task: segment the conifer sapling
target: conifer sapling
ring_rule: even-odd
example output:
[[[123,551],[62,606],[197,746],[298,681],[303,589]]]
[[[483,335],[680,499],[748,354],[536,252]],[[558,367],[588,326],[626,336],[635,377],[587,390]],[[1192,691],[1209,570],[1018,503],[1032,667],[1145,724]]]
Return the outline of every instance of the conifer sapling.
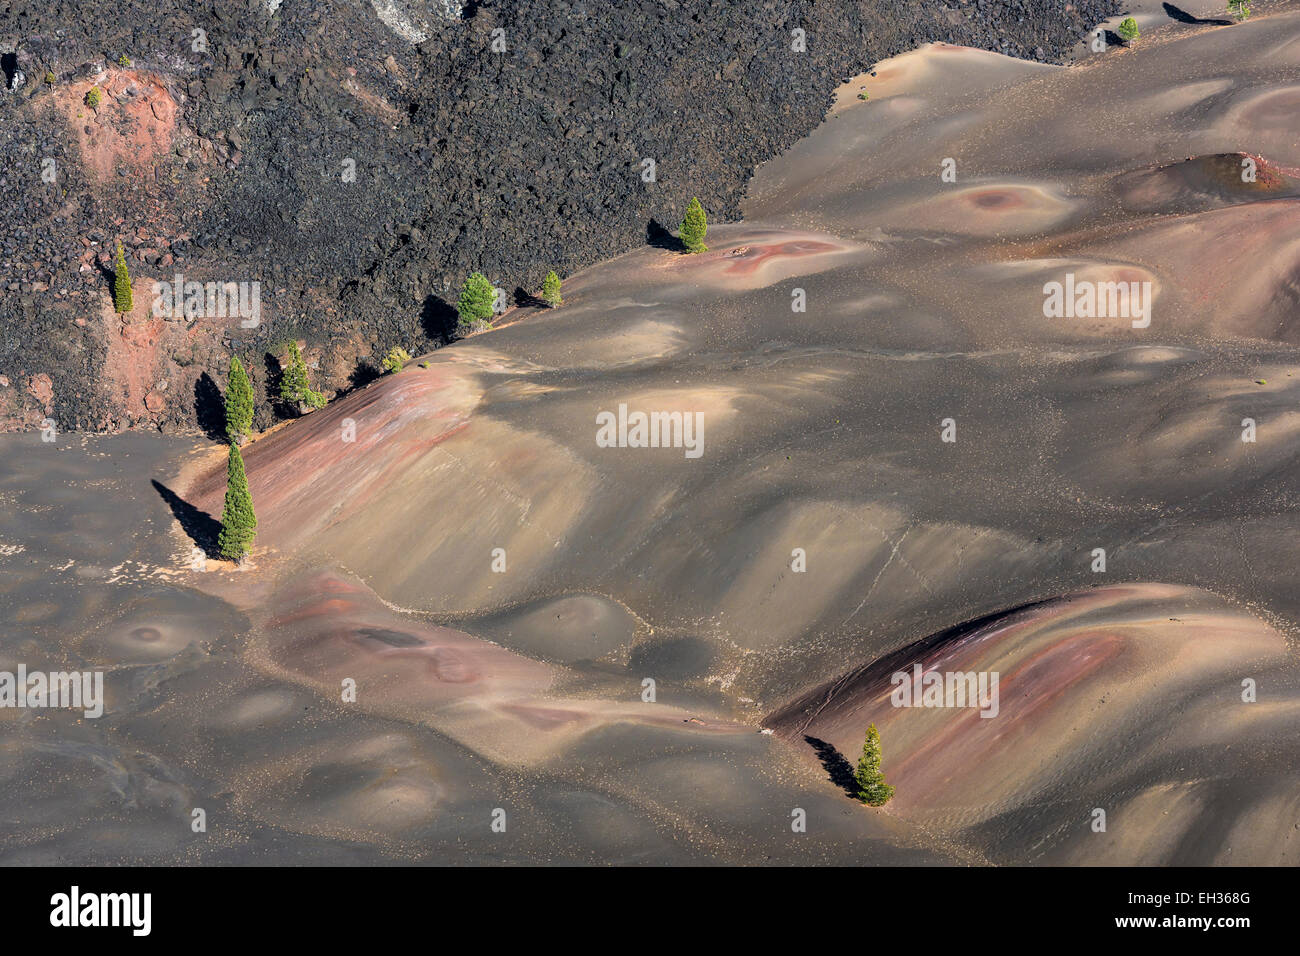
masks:
[[[561,288],[561,281],[557,274],[552,270],[545,277],[542,288],[542,299],[552,308],[562,305]]]
[[[390,350],[382,363],[383,368],[390,373],[395,373],[399,372],[403,369],[405,364],[411,360],[411,356],[403,347],[397,346]]]
[[[474,272],[468,278],[461,291],[457,306],[461,324],[467,326],[490,320],[493,314],[493,306],[495,298],[495,291],[486,276],[479,272]]]
[[[707,229],[707,219],[702,206],[697,198],[693,198],[689,204],[679,231],[680,238],[688,254],[700,253],[708,250],[704,242]]]
[[[858,798],[864,803],[871,806],[883,806],[892,796],[896,788],[885,783],[881,768],[882,750],[879,734],[873,722],[867,731],[862,754],[859,760],[854,776],[859,788]]]
[[[300,412],[305,408],[314,409],[323,407],[326,403],[323,395],[311,389],[305,364],[296,342],[291,340],[288,344],[288,357],[281,374],[279,392],[281,400],[298,408]]]
[[[255,535],[257,523],[249,490],[243,461],[237,445],[231,444],[229,448],[228,461],[227,486],[221,520],[221,529],[218,539],[218,546],[221,556],[229,560],[242,561],[247,555]]]
[[[251,382],[237,357],[232,355],[230,362],[225,402],[226,429],[228,440],[234,444],[241,446],[251,431],[254,407],[254,397]]]
[[[119,240],[116,247],[115,261],[114,300],[115,311],[120,314],[130,313],[133,309],[133,299],[131,281],[122,245]]]

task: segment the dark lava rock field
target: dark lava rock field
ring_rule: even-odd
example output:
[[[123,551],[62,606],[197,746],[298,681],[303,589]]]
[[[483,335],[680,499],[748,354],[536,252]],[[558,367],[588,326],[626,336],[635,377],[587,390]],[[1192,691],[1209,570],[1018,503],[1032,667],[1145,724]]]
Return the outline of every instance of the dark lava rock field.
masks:
[[[735,219],[752,170],[806,135],[824,118],[835,86],[884,58],[936,39],[1044,61],[1060,60],[1092,26],[1120,10],[1115,0],[992,0],[886,4],[871,0],[629,0],[625,2],[506,0],[459,5],[451,0],[38,0],[0,0],[0,427],[31,429],[49,417],[64,429],[192,431],[209,420],[232,350],[242,355],[262,398],[278,367],[268,356],[293,338],[303,343],[316,385],[330,395],[367,381],[394,344],[418,354],[455,337],[455,291],[467,273],[478,269],[524,304],[550,268],[562,275],[647,242],[668,242],[691,196],[699,196],[714,223]],[[151,283],[178,275],[199,281],[259,283],[263,319],[253,329],[225,319],[160,319],[150,315]],[[120,240],[137,282],[135,312],[123,320],[111,310],[111,259]],[[105,89],[105,105],[92,111],[82,93],[93,84]],[[289,412],[259,401],[259,426]]]

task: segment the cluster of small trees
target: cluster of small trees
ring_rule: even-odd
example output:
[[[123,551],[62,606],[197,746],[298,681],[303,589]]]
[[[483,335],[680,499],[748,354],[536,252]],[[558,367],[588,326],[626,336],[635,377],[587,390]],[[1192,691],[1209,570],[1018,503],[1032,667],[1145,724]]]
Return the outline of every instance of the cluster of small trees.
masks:
[[[242,561],[246,556],[255,536],[257,523],[240,448],[251,433],[254,409],[254,395],[251,381],[237,356],[231,356],[225,399],[226,432],[229,443],[227,470],[227,487],[221,520],[221,529],[218,539],[218,551],[227,560]]]
[[[477,271],[470,274],[460,291],[456,307],[461,326],[468,327],[490,322],[495,310],[497,291],[483,273]],[[704,241],[707,230],[707,218],[698,198],[693,198],[688,205],[680,230],[680,238],[686,253],[692,254],[708,251]],[[562,306],[562,282],[556,271],[550,270],[543,281],[540,298],[550,309]]]
[[[226,435],[229,443],[226,492],[218,544],[222,557],[240,562],[246,557],[256,534],[257,523],[240,449],[251,433],[254,410],[253,385],[237,356],[231,356],[225,400]],[[325,396],[311,388],[307,369],[296,342],[290,340],[279,383],[279,399],[303,412],[325,406]],[[496,291],[485,275],[476,271],[469,276],[459,295],[457,309],[461,324],[467,326],[489,321],[494,313]],[[858,772],[865,802],[886,801],[892,792],[879,774],[879,738],[872,725]],[[708,221],[698,198],[691,199],[679,230],[686,254],[708,251],[704,242]],[[116,250],[114,300],[118,313],[132,311],[131,282],[120,241]],[[553,269],[543,280],[540,298],[551,308],[562,306],[562,281]],[[381,364],[387,373],[399,373],[412,356],[401,346],[391,349]],[[869,759],[874,734],[874,766]]]
[[[468,277],[459,294],[457,308],[460,324],[467,327],[489,322],[495,312],[497,292],[488,278],[482,272],[474,272]],[[549,308],[556,308],[563,304],[561,289],[562,283],[557,273],[551,269],[543,281],[540,298]]]
[[[238,356],[231,356],[224,402],[226,437],[228,441],[227,486],[221,519],[221,530],[218,537],[218,551],[223,558],[241,562],[247,557],[256,533],[257,522],[240,449],[251,434],[254,414],[254,393],[251,381]],[[281,400],[302,410],[323,407],[326,401],[322,394],[310,388],[307,370],[297,343],[291,340],[288,344],[288,355],[282,371],[279,390]]]

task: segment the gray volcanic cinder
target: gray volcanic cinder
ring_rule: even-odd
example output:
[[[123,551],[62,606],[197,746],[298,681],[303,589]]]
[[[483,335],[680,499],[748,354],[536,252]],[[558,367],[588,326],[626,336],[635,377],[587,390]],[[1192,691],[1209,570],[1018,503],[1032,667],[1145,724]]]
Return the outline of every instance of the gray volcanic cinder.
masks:
[[[1280,119],[1300,98],[1300,10],[1289,3],[1227,28],[1143,12],[1143,41],[1066,66],[929,42],[842,83],[822,124],[757,170],[736,222],[709,225],[706,252],[690,255],[665,235],[565,277],[561,307],[521,304],[478,331],[274,429],[256,430],[241,452],[259,526],[247,562],[220,561],[213,542],[229,484],[226,448],[171,438],[6,436],[0,490],[11,509],[0,528],[5,628],[0,666],[105,670],[105,716],[3,711],[2,815],[21,824],[2,849],[17,862],[373,862],[1293,865],[1300,850],[1299,520],[1300,334],[1294,321],[1300,244],[1300,143]],[[861,806],[852,773],[869,724],[878,727],[891,802]],[[220,824],[191,831],[196,807]]]

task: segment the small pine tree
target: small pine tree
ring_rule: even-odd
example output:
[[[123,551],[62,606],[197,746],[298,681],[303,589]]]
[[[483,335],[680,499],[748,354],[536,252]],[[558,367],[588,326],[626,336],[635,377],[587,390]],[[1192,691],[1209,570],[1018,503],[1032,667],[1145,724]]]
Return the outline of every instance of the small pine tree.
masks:
[[[288,404],[296,404],[302,401],[309,384],[306,368],[296,341],[290,341],[287,346],[287,358],[282,365],[279,386],[279,397]]]
[[[92,86],[88,91],[85,97],[85,104],[96,111],[102,100],[102,93],[98,86]]]
[[[322,393],[311,390],[306,366],[296,342],[291,340],[288,344],[288,357],[282,368],[279,389],[280,399],[290,405],[297,407],[300,412],[304,409],[318,409],[325,406],[326,401]]]
[[[1132,17],[1126,17],[1120,24],[1118,28],[1118,34],[1124,42],[1126,46],[1139,39],[1140,35],[1139,29],[1136,20]]]
[[[679,231],[680,238],[685,248],[686,252],[691,254],[705,252],[708,248],[704,242],[707,229],[707,219],[702,206],[697,198],[693,198],[689,204]]]
[[[390,373],[395,373],[399,372],[403,369],[405,364],[411,360],[411,355],[403,348],[399,346],[392,348],[383,361],[382,365],[385,370]]]
[[[858,798],[864,803],[871,806],[881,806],[888,802],[894,793],[895,788],[885,783],[881,768],[882,750],[879,734],[873,722],[867,731],[862,754],[858,763],[854,776],[859,788]]]
[[[119,240],[116,247],[115,261],[114,300],[115,311],[120,314],[129,313],[133,310],[133,300],[131,280],[122,245]]]
[[[229,560],[241,561],[246,557],[256,533],[257,522],[247,482],[243,459],[236,444],[229,445],[227,485],[221,521],[222,526],[218,539],[218,546],[221,556]]]
[[[493,306],[495,298],[495,291],[487,278],[481,272],[474,272],[469,277],[463,287],[458,300],[457,309],[461,324],[467,326],[480,322],[490,320],[493,314]]]
[[[542,299],[552,308],[562,305],[561,286],[561,281],[557,274],[552,269],[545,278],[542,287]]]
[[[1239,21],[1244,21],[1249,18],[1251,10],[1246,0],[1227,0],[1227,11]]]
[[[237,357],[232,355],[229,367],[228,382],[225,401],[226,430],[228,439],[232,444],[241,445],[251,431],[254,406],[254,397],[251,382]]]

